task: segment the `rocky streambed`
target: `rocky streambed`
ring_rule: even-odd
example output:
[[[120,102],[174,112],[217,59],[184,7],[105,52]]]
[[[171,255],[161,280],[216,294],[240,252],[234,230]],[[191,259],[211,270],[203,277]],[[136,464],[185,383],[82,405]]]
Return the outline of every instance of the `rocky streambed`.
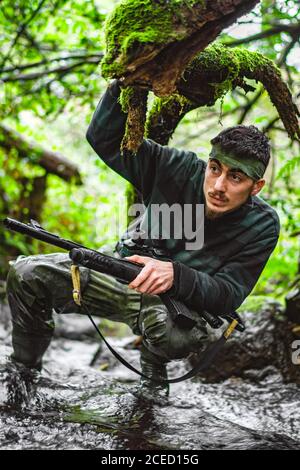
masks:
[[[56,335],[46,356],[44,370],[35,380],[36,392],[28,395],[28,399],[18,405],[9,403],[8,390],[13,383],[13,371],[7,369],[7,358],[11,352],[9,311],[7,305],[1,304],[0,325],[0,449],[131,449],[160,450],[186,449],[198,450],[215,449],[273,449],[300,449],[300,366],[292,362],[292,346],[299,336],[299,328],[282,317],[279,305],[268,303],[255,312],[244,312],[248,331],[242,335],[236,334],[219,356],[216,363],[206,375],[172,386],[169,399],[162,401],[148,399],[140,393],[137,376],[118,363],[104,346],[94,366],[90,365],[99,343],[92,326],[86,317],[75,315],[56,317],[57,326]],[[139,368],[139,350],[132,347],[133,337],[126,335],[122,338],[110,338],[112,345],[135,366]],[[188,370],[198,359],[194,356],[188,360],[175,362],[170,365],[170,374],[178,375]],[[221,332],[211,332],[213,336]]]

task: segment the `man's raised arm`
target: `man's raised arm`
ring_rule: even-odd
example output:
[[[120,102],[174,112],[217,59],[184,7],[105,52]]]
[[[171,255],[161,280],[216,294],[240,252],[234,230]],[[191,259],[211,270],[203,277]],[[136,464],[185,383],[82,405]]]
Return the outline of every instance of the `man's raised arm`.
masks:
[[[127,115],[122,111],[121,106],[118,100],[120,93],[120,88],[117,80],[114,80],[108,87],[101,99],[94,114],[86,135],[88,141],[100,158],[111,168],[130,182],[145,195],[151,191],[151,173],[155,172],[155,163],[152,158],[154,144],[150,141],[144,140],[136,156],[121,156],[120,147],[124,135]],[[148,173],[148,178],[143,177]]]
[[[124,135],[127,115],[122,110],[118,100],[120,93],[120,88],[116,79],[108,87],[97,107],[87,132],[87,140],[99,156],[107,165],[134,185],[142,194],[145,199],[150,194],[154,186],[162,176],[169,175],[177,175],[179,171],[187,172],[187,167],[189,160],[198,158],[190,152],[186,152],[160,145],[149,139],[144,139],[136,155],[132,156],[125,155],[121,155],[120,147]]]

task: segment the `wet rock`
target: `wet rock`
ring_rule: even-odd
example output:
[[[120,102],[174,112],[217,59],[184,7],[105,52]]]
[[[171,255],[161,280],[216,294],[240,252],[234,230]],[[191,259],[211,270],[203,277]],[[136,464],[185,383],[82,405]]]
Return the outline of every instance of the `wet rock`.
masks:
[[[4,433],[5,439],[8,441],[13,441],[18,442],[20,439],[19,434],[12,430],[8,430],[8,431]]]
[[[76,314],[70,314],[60,315],[54,314],[55,326],[55,337],[59,338],[59,337],[73,340],[84,341],[90,340],[95,341],[99,338],[95,329],[88,318],[87,316]]]
[[[204,373],[201,376],[209,382],[222,381],[232,376],[245,377],[250,369],[254,380],[256,370],[257,380],[267,367],[273,367],[282,374],[285,381],[300,384],[300,366],[293,364],[292,357],[293,350],[292,345],[295,340],[300,339],[294,324],[289,321],[283,314],[283,310],[280,304],[274,302],[270,302],[257,312],[245,312],[242,316],[246,324],[246,331],[243,333],[236,332],[227,343],[217,358],[214,364]],[[211,339],[221,335],[221,331],[210,331]],[[200,358],[195,354],[191,359],[191,362],[194,366]]]

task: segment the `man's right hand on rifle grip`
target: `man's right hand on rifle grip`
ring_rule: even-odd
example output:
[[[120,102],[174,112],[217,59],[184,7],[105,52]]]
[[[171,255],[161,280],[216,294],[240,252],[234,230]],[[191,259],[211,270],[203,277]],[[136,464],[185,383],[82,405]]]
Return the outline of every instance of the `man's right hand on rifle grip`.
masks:
[[[127,260],[144,265],[144,267],[140,273],[128,286],[128,287],[141,293],[157,295],[167,292],[172,287],[174,280],[174,270],[172,262],[157,260],[150,257],[146,257],[135,255],[126,258]]]

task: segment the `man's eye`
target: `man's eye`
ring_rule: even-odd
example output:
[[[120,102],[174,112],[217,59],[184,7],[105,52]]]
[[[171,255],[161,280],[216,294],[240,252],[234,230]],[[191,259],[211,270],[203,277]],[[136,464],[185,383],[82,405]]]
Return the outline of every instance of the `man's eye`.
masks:
[[[211,171],[215,173],[218,172],[218,167],[216,166],[211,166],[210,169],[211,167]]]
[[[242,178],[238,175],[233,174],[232,176],[231,174],[231,178],[236,182],[241,182],[242,180]]]

